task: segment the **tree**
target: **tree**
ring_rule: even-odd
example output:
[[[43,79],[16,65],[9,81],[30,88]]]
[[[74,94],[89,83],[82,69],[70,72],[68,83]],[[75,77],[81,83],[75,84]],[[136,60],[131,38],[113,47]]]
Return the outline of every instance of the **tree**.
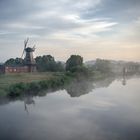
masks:
[[[103,73],[110,73],[111,71],[111,66],[110,68],[111,64],[109,60],[100,59],[96,59],[95,67],[97,71],[99,71]]]
[[[50,55],[42,55],[44,56],[39,56],[35,58],[37,67],[37,70],[42,72],[47,71],[54,71],[52,72],[57,71],[63,71],[64,69],[64,68],[60,62],[57,63],[54,58],[55,57],[53,57]]]
[[[73,69],[75,72],[77,68],[80,69],[78,68],[83,66],[83,58],[79,55],[71,55],[70,57],[66,62],[66,71],[71,71],[72,73]]]
[[[15,58],[11,58],[7,60],[4,64],[7,66],[23,66],[24,64],[24,60],[21,58],[17,58],[13,59]]]
[[[63,63],[59,61],[60,62],[56,62],[56,71],[61,71],[59,72],[65,71],[64,66],[64,64]]]

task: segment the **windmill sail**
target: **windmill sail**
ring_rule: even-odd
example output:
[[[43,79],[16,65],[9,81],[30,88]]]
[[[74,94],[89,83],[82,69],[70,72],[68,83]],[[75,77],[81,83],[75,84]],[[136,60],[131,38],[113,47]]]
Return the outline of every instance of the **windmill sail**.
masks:
[[[24,39],[24,47],[21,57],[22,59],[24,54],[26,47],[27,49],[27,45],[29,40],[29,39],[28,37],[25,41]]]
[[[21,60],[22,59],[25,51],[24,49],[21,56]]]
[[[24,50],[27,46],[27,44],[29,40],[29,38],[27,38],[24,42]]]

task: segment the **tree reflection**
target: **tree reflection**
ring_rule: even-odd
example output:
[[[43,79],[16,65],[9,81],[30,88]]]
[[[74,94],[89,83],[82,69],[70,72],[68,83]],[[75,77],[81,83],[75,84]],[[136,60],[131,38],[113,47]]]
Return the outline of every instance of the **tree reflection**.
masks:
[[[78,97],[85,94],[89,93],[91,90],[92,92],[92,90],[94,87],[92,82],[84,80],[83,81],[79,81],[75,80],[75,81],[70,84],[70,85],[65,88],[68,94],[72,97]]]
[[[94,80],[96,81],[91,81],[84,79],[86,80],[83,80],[79,81],[81,80],[76,80],[70,84],[70,85],[65,88],[68,94],[72,97],[78,97],[82,95],[87,94],[93,90],[97,88],[106,87],[108,87],[115,79],[114,77],[110,77],[106,79]]]

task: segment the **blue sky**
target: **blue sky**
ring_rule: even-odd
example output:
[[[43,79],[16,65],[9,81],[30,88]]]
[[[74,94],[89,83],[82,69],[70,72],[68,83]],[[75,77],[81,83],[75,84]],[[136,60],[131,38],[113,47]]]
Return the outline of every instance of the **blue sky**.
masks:
[[[78,54],[83,56],[85,61],[94,59],[98,58],[111,59],[133,61],[140,61],[140,4],[140,0],[23,0],[0,0],[0,62],[2,62],[9,58],[14,57],[20,57],[22,52],[24,39],[28,37],[30,38],[30,43],[36,44],[36,49],[35,56],[39,55],[50,54],[54,56],[58,60],[65,60],[72,54]]]

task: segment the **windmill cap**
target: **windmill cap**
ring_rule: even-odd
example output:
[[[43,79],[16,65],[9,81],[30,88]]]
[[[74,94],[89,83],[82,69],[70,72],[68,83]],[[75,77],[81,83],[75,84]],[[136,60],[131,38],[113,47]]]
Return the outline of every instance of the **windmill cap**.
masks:
[[[32,52],[36,50],[33,48],[28,47],[26,48],[25,49],[26,52]]]

